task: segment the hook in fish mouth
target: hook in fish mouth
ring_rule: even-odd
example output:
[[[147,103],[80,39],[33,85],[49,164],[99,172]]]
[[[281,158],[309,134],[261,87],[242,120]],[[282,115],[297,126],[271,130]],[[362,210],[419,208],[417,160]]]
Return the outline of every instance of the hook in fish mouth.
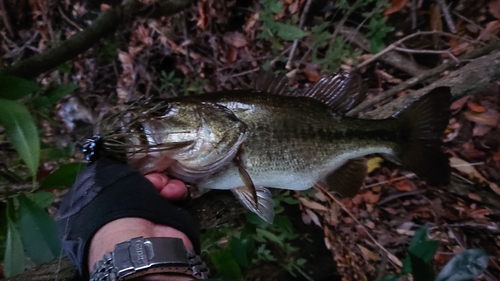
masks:
[[[88,163],[92,163],[99,159],[102,156],[104,148],[104,141],[101,135],[97,134],[92,137],[85,140],[85,141],[80,149],[83,154],[84,154],[85,158]]]

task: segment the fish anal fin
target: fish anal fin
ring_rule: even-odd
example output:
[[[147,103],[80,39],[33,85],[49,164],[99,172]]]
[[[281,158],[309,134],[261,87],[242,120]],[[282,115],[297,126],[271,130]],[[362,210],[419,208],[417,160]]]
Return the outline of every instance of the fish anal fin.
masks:
[[[288,95],[289,89],[288,78],[283,75],[276,75],[271,71],[267,71],[263,69],[260,69],[255,78],[253,84],[253,89],[260,92],[265,92],[270,94],[281,95]]]
[[[274,217],[274,211],[273,207],[274,203],[273,201],[271,192],[266,188],[257,186],[256,188],[257,200],[258,204],[257,206],[254,204],[253,195],[248,189],[247,187],[243,186],[231,190],[240,203],[247,209],[255,213],[267,223],[272,224]]]
[[[355,158],[349,160],[343,165],[328,175],[325,180],[330,189],[344,196],[353,197],[357,194],[359,190],[362,185],[367,174],[367,167],[365,158]]]
[[[366,99],[368,89],[366,85],[359,74],[352,72],[343,72],[332,76],[324,77],[305,90],[300,91],[296,91],[288,95],[297,96],[303,96],[312,98],[321,101],[330,107],[334,112],[342,115],[354,108]]]

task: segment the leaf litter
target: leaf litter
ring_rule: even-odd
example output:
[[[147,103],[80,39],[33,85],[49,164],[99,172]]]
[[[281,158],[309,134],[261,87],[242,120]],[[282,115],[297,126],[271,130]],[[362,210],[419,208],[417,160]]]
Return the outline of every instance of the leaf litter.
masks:
[[[452,103],[453,116],[445,135],[446,146],[454,172],[449,191],[427,186],[407,171],[377,156],[368,160],[369,175],[360,194],[353,198],[337,198],[323,187],[315,186],[316,194],[308,197],[297,191],[304,223],[323,229],[326,248],[330,249],[344,280],[373,280],[382,273],[397,272],[401,267],[408,243],[418,227],[428,224],[431,238],[441,242],[433,263],[437,272],[456,254],[472,248],[486,249],[489,257],[488,275],[484,275],[477,280],[492,280],[490,276],[500,276],[500,191],[498,185],[500,181],[500,104],[499,97],[500,87],[498,83],[474,97],[465,97]],[[137,19],[118,34],[105,38],[93,48],[70,63],[72,75],[80,87],[76,94],[57,105],[61,115],[67,101],[76,102],[88,111],[103,112],[113,102],[126,102],[142,96],[183,95],[186,85],[177,83],[181,79],[188,80],[193,93],[249,87],[252,73],[267,62],[276,69],[284,67],[278,58],[290,50],[288,43],[276,53],[269,42],[257,38],[262,30],[258,2],[218,1],[202,0],[192,4],[184,13],[158,19]],[[19,30],[18,38],[2,43],[1,52],[6,62],[10,63],[30,54],[44,51],[63,34],[69,36],[78,30],[67,19],[61,33],[54,32],[56,19],[49,16],[60,15],[55,6],[47,6],[46,1],[27,1],[32,14],[41,16],[31,19],[21,12],[12,16],[15,28]],[[492,40],[499,32],[500,0],[488,1],[487,9],[471,7],[467,10],[456,9],[468,16],[475,10],[477,22],[457,22],[456,27],[459,34],[482,41]],[[396,84],[407,78],[390,66],[381,64],[377,69],[369,68],[364,74],[372,89],[386,87],[388,83]],[[306,60],[298,66],[298,75],[292,81],[301,84],[316,82],[323,74],[320,65]],[[72,20],[83,28],[91,23],[83,2],[66,0],[58,4],[72,15]],[[282,1],[282,11],[275,15],[276,22],[288,17],[298,19],[306,1]],[[408,0],[393,0],[384,13],[390,17],[409,16]],[[452,38],[447,41],[454,56],[471,50],[475,47],[467,40]],[[298,54],[307,58],[309,46],[299,44]],[[39,82],[46,85],[58,74],[54,71]],[[424,5],[419,7],[420,14],[430,13],[434,10]],[[314,16],[328,18],[334,10],[327,10]],[[96,117],[89,113],[82,119],[91,124]],[[440,17],[434,17],[433,25],[443,29]],[[77,132],[69,125],[58,134]],[[167,83],[176,85],[166,92],[162,86]],[[22,23],[34,22],[30,29],[23,29]],[[76,134],[76,139],[88,136],[89,131]],[[195,81],[207,81],[192,86]],[[372,55],[362,54],[358,59]],[[24,7],[14,7],[18,12]]]

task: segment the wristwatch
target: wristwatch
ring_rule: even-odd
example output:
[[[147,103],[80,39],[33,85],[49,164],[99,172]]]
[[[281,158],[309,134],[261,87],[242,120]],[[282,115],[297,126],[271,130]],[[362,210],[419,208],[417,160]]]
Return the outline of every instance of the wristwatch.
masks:
[[[102,281],[129,280],[141,276],[149,274],[166,273],[175,273],[198,279],[207,279],[209,272],[205,264],[197,254],[192,250],[186,249],[181,238],[175,238],[158,237],[150,238],[136,237],[116,245],[113,251],[105,254],[103,259],[94,264],[94,270],[90,277],[90,281]]]

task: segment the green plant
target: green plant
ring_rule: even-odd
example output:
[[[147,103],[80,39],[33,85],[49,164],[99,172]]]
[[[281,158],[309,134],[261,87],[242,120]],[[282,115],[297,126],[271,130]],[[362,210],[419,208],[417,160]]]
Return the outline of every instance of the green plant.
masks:
[[[213,229],[202,235],[202,250],[204,254],[208,256],[219,275],[226,278],[244,279],[245,272],[253,265],[263,262],[275,262],[294,276],[298,271],[302,269],[306,261],[303,259],[294,257],[294,253],[299,249],[291,244],[307,238],[296,234],[291,223],[286,217],[280,215],[284,210],[282,203],[293,204],[297,204],[297,200],[289,198],[289,190],[281,196],[275,197],[275,206],[276,216],[273,224],[268,224],[253,213],[249,212],[246,215],[246,222],[241,226],[233,227],[235,226],[226,225]]]
[[[0,184],[6,186],[31,182],[32,192],[6,192],[1,198],[3,203],[1,207],[4,211],[5,217],[2,218],[0,230],[2,230],[1,240],[5,246],[3,254],[4,269],[5,275],[9,277],[20,273],[24,270],[28,260],[36,264],[47,262],[60,255],[60,242],[57,236],[55,224],[51,216],[47,213],[46,208],[54,201],[54,195],[44,190],[67,184],[69,178],[76,172],[62,166],[64,177],[60,176],[61,172],[50,175],[41,185],[42,189],[37,187],[37,174],[41,155],[49,159],[57,149],[44,146],[42,150],[37,125],[32,114],[50,120],[48,109],[53,107],[60,98],[74,90],[76,86],[71,84],[63,85],[48,89],[43,89],[33,82],[16,77],[7,76],[0,74],[0,123],[9,145],[15,149],[19,156],[19,160],[15,160],[15,155],[9,155],[10,165],[6,162],[0,175]],[[66,178],[66,182],[61,181],[62,178]],[[60,179],[54,180],[59,175]]]
[[[416,231],[408,246],[408,255],[403,262],[403,266],[399,274],[387,275],[382,278],[382,281],[396,281],[410,273],[415,281],[425,281],[434,280],[439,281],[468,280],[472,280],[486,270],[488,263],[488,255],[483,250],[477,249],[469,249],[457,255],[447,263],[437,277],[431,264],[430,264],[438,248],[439,242],[437,241],[428,240],[428,228],[425,225]]]
[[[186,78],[183,79],[175,76],[175,72],[173,71],[167,73],[163,71],[161,73],[161,78],[160,93],[167,93],[172,96],[180,96],[192,94],[202,94],[207,83],[207,81],[198,77],[197,77],[192,81],[190,81]],[[180,88],[183,92],[178,92]]]
[[[306,33],[296,26],[296,21],[291,23],[281,23],[274,20],[275,16],[283,12],[282,4],[281,1],[264,0],[260,0],[260,2],[263,7],[259,14],[259,18],[263,21],[262,32],[256,37],[272,41],[273,49],[281,49],[282,46],[278,39],[280,39],[288,41],[292,41],[303,37],[307,35]]]

